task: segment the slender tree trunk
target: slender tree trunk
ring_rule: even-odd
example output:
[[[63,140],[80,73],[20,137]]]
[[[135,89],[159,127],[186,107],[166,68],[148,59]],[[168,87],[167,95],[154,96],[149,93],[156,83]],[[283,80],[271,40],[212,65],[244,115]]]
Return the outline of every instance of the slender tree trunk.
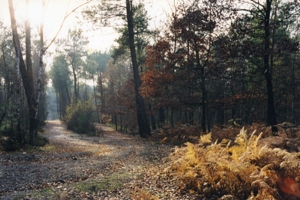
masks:
[[[38,75],[37,86],[36,103],[36,115],[35,117],[38,122],[38,114],[40,99],[42,87],[42,82],[43,76],[42,78],[43,72],[43,57],[45,52],[44,49],[44,28],[43,21],[44,15],[42,18],[42,22],[40,25],[40,38],[39,61]],[[43,0],[42,3],[43,10],[44,10],[45,4],[45,0]]]
[[[277,124],[275,108],[274,99],[273,88],[272,81],[272,77],[270,69],[270,20],[271,6],[272,0],[266,0],[266,13],[264,21],[265,37],[265,42],[264,51],[265,53],[263,57],[264,65],[264,74],[266,79],[267,89],[268,102],[266,103],[268,104],[267,109],[268,109],[267,114],[267,121],[268,125],[272,126],[272,132],[277,132],[277,129],[275,125]]]
[[[93,87],[94,95],[94,101],[96,108],[97,120],[98,124],[100,124],[100,120],[99,109],[98,102],[97,104],[96,91],[95,86]]]
[[[114,114],[114,118],[115,126],[116,131],[118,131],[118,123],[117,120],[118,122],[117,118],[117,114]]]
[[[157,129],[156,126],[155,119],[154,115],[152,111],[152,107],[150,103],[148,105],[150,113],[150,117],[151,121],[152,130],[156,130]]]
[[[18,136],[18,140],[19,144],[24,145],[24,133],[21,132],[21,116],[20,109],[21,111],[20,105],[21,107],[21,102],[20,89],[21,91],[20,84],[20,77],[19,64],[20,60],[19,59],[19,55],[16,56],[15,70],[16,74],[15,79],[15,88],[16,112],[16,118],[17,122],[16,131]],[[1,125],[1,120],[0,123]]]
[[[77,103],[78,98],[77,89],[77,78],[75,70],[75,68],[72,64],[73,77],[74,81],[74,103]]]
[[[295,81],[296,81],[295,76],[295,54],[293,58],[292,69],[292,103],[291,107],[292,111],[292,123],[294,123],[295,125],[296,121],[295,116],[296,116],[295,107],[296,97],[295,99],[296,93],[296,89],[295,84],[296,86]]]
[[[201,124],[202,130],[205,134],[206,130],[206,114],[207,116],[206,112],[207,108],[206,107],[206,93],[205,86],[202,86],[202,120]],[[201,83],[204,84],[204,83],[205,82]]]
[[[201,80],[201,84],[202,100],[202,113],[201,126],[202,130],[205,134],[206,130],[207,118],[207,93],[205,83],[205,81],[204,66],[201,66],[200,59],[199,50],[198,52],[197,48],[195,49],[196,55],[197,67],[200,71]]]
[[[172,109],[170,109],[170,122],[173,129],[175,127],[174,118],[174,110]]]
[[[123,118],[121,114],[120,117],[120,131],[123,131]]]
[[[162,107],[160,107],[159,110],[159,125],[160,129],[165,122],[165,117],[166,119],[165,114],[165,109]]]
[[[132,1],[130,0],[126,0],[127,24],[128,23],[129,38],[130,50],[132,62],[133,72],[135,90],[136,104],[137,113],[137,117],[139,129],[139,133],[141,137],[147,137],[151,135],[151,132],[149,123],[147,117],[145,103],[143,98],[140,94],[139,92],[139,88],[141,84],[141,82],[139,74],[137,61],[136,57],[136,53],[134,39],[133,21],[132,10]]]
[[[65,84],[65,90],[67,97],[67,98],[65,102],[65,104],[68,104],[69,105],[71,101],[71,98],[69,92],[68,86]]]
[[[28,84],[30,84],[30,88],[32,88],[30,96],[31,96],[31,102],[29,106],[29,111],[30,119],[29,117],[30,122],[29,133],[29,143],[32,144],[35,136],[37,133],[36,110],[35,106],[36,102],[34,100],[35,94],[33,79],[32,61],[31,50],[31,31],[30,22],[28,16],[28,10],[29,0],[26,0],[26,7],[27,5],[26,12],[26,20],[25,24],[26,34],[25,40],[26,44],[26,64],[28,80]]]
[[[102,73],[101,71],[98,78],[99,86],[100,97],[101,103],[100,112],[101,114],[104,113],[105,101],[104,95],[104,91],[102,77]]]
[[[59,95],[58,91],[55,91],[56,95],[56,108],[57,114],[60,120],[61,118],[61,111],[60,113],[61,108],[60,110],[61,104],[59,100]]]

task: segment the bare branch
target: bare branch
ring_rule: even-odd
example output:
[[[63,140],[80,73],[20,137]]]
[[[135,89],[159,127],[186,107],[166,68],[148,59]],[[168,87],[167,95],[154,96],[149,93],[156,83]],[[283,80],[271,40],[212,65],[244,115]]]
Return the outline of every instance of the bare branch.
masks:
[[[61,24],[59,29],[56,34],[47,47],[44,48],[44,52],[48,51],[47,50],[52,44],[56,39],[62,29],[65,22],[68,17],[77,10],[83,6],[92,2],[94,0],[90,0],[78,6],[72,10],[72,11],[65,15],[65,16]]]

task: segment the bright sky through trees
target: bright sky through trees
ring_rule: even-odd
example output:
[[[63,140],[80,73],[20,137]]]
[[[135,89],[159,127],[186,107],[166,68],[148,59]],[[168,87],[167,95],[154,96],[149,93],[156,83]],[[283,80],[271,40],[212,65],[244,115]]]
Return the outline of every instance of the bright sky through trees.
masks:
[[[119,35],[114,31],[113,27],[107,27],[95,30],[94,31],[92,25],[82,20],[80,8],[66,20],[61,32],[59,38],[66,36],[68,30],[71,28],[79,27],[86,31],[86,35],[89,37],[90,42],[89,46],[91,50],[108,50],[111,46],[115,44],[114,41]],[[65,16],[78,6],[86,1],[81,0],[46,0],[46,7],[44,11],[44,24],[46,43],[50,41],[56,34]],[[169,13],[174,2],[174,0],[146,0],[144,2],[150,18],[151,19],[150,26],[154,28],[157,28],[161,26],[162,22],[166,20],[167,13]],[[30,0],[29,9],[29,16],[33,29],[37,30],[37,28],[41,21],[42,17],[42,12],[41,0]],[[26,14],[25,10],[26,0],[14,0],[16,16],[19,23],[23,23],[25,19]],[[0,21],[9,26],[10,24],[7,0],[0,0]]]

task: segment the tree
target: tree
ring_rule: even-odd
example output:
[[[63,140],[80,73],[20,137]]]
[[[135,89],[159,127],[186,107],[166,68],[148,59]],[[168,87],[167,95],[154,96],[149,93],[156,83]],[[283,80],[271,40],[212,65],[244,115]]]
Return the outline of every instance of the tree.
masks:
[[[53,66],[52,67],[49,73],[52,80],[52,83],[56,93],[57,103],[57,109],[58,115],[60,119],[64,119],[66,109],[69,104],[70,106],[71,100],[71,95],[70,90],[72,84],[71,77],[70,79],[71,74],[68,67],[68,63],[66,60],[64,55],[58,55],[58,56],[54,58]]]
[[[147,137],[151,135],[151,132],[148,120],[146,113],[146,109],[144,100],[142,96],[140,95],[139,90],[140,85],[141,87],[141,82],[138,69],[138,65],[137,61],[135,45],[134,31],[133,16],[132,7],[133,9],[132,2],[133,1],[127,0],[126,1],[126,5],[127,23],[129,38],[129,43],[131,56],[133,71],[135,95],[136,96],[137,112],[137,117],[139,128],[139,132],[141,137]]]
[[[136,5],[132,5],[132,15],[134,35],[136,55],[137,64],[139,68],[139,73],[143,73],[145,66],[145,55],[146,51],[145,50],[147,45],[149,44],[150,38],[157,34],[157,31],[153,31],[149,30],[148,24],[148,20],[147,12],[145,9],[144,4],[140,3]],[[126,55],[130,49],[130,44],[128,32],[128,26],[123,27],[116,30],[122,35],[116,40],[120,46],[114,49],[112,56],[114,60],[117,60],[119,56]],[[152,107],[150,103],[146,101],[145,105],[148,104],[148,111],[151,121],[153,131],[156,127],[154,116],[152,112]],[[129,20],[123,19],[125,22]]]
[[[279,29],[285,26],[288,27],[290,22],[296,16],[292,13],[299,11],[299,4],[295,1],[282,2],[275,0],[266,0],[263,4],[259,1],[253,0],[243,0],[240,5],[247,5],[243,8],[237,7],[233,9],[235,13],[236,12],[242,12],[241,16],[245,16],[245,24],[244,28],[250,23],[255,26],[250,26],[250,29],[244,29],[244,31],[248,31],[244,34],[251,32],[256,34],[253,38],[259,39],[261,41],[260,48],[261,50],[249,48],[255,51],[260,52],[261,62],[258,67],[263,74],[265,78],[267,94],[267,124],[272,126],[272,131],[275,132],[277,131],[276,125],[277,121],[274,96],[273,80],[274,57],[276,54],[276,49],[275,49],[277,41],[276,38],[276,34],[278,33]],[[279,15],[280,11],[284,11],[285,15]],[[255,24],[252,23],[256,20]]]
[[[104,113],[105,101],[104,93],[103,78],[103,74],[105,71],[110,58],[110,53],[94,52],[92,54],[88,55],[86,65],[85,64],[86,68],[85,71],[90,75],[94,83],[95,76],[96,74],[97,81],[96,85],[98,86],[97,90],[94,86],[94,94],[96,109],[97,110],[98,122],[101,123],[101,119],[100,115]],[[100,102],[97,102],[99,98]]]
[[[45,53],[50,46],[55,40],[63,25],[68,16],[75,11],[80,7],[90,2],[90,1],[85,2],[71,11],[72,12],[66,15],[61,25],[60,29],[56,35],[49,44],[48,46],[44,45],[44,39],[43,26],[44,28],[43,21],[40,25],[39,34],[40,37],[38,50],[39,54],[38,68],[38,72],[37,85],[34,84],[34,80],[32,64],[31,56],[32,56],[31,32],[30,21],[26,18],[25,27],[25,52],[26,60],[23,59],[23,53],[21,48],[20,37],[18,33],[17,23],[14,11],[13,4],[13,0],[8,0],[10,17],[11,21],[11,28],[13,37],[13,41],[16,54],[17,64],[19,68],[22,78],[23,86],[25,91],[29,113],[29,143],[32,144],[34,139],[37,135],[38,117],[40,100],[42,89],[42,85],[45,79],[44,80],[42,76],[43,72],[43,57]],[[45,1],[43,0],[41,3],[44,9],[45,5]],[[26,5],[28,8],[29,0],[27,0]],[[28,18],[27,13],[26,16]]]
[[[126,0],[124,5],[120,5],[119,1],[112,1],[108,2],[104,1],[100,4],[84,12],[86,16],[94,22],[102,22],[102,24],[107,25],[109,20],[114,19],[117,17],[122,17],[126,16],[127,21],[125,25],[128,30],[128,44],[130,51],[131,60],[132,66],[135,92],[137,119],[139,128],[139,132],[141,137],[147,137],[151,135],[150,127],[147,116],[145,104],[143,97],[139,94],[139,88],[141,84],[138,64],[137,59],[135,43],[134,23],[133,16],[133,8],[134,8],[132,0]]]
[[[12,0],[8,0],[9,6],[10,15],[13,38],[14,45],[17,59],[19,63],[19,66],[22,78],[26,96],[29,112],[29,144],[33,144],[34,135],[36,135],[37,130],[36,113],[35,90],[33,80],[32,68],[31,53],[31,41],[30,24],[28,20],[27,21],[25,26],[26,32],[26,64],[23,58],[23,54],[21,50],[21,46],[19,37],[18,33],[16,20],[14,12],[13,4]]]
[[[135,41],[135,45],[137,54],[137,62],[140,68],[140,73],[141,71],[142,73],[145,62],[145,49],[149,44],[151,38],[157,34],[157,31],[153,31],[149,29],[148,19],[147,12],[145,8],[144,4],[140,3],[137,5],[133,5],[132,10],[134,30]],[[128,53],[129,50],[130,52],[129,44],[128,46],[129,42],[128,27],[126,26],[121,28],[117,28],[117,30],[120,34],[120,37],[115,41],[118,43],[118,47],[114,47],[112,57],[116,61],[118,57]],[[126,22],[127,21],[124,16],[123,20]]]
[[[148,48],[148,56],[146,60],[148,70],[143,78],[144,84],[143,84],[145,95],[151,91],[159,87],[157,84],[162,83],[166,84],[160,90],[164,92],[160,93],[165,96],[165,100],[173,110],[180,108],[184,113],[183,122],[191,124],[197,123],[196,114],[195,110],[201,110],[201,125],[203,133],[210,129],[208,111],[208,89],[209,73],[215,65],[214,59],[212,59],[213,54],[212,50],[215,38],[217,37],[216,30],[220,29],[221,25],[216,23],[224,18],[217,4],[206,1],[192,1],[194,2],[183,3],[177,8],[173,16],[170,26],[170,31],[167,31],[164,38],[152,47]],[[150,89],[151,85],[156,88]],[[153,78],[155,80],[146,80]]]
[[[63,46],[63,49],[61,53],[64,53],[67,61],[71,69],[72,74],[73,78],[73,99],[76,103],[79,98],[79,86],[80,80],[79,80],[82,73],[83,72],[84,60],[87,56],[87,45],[89,42],[87,38],[83,35],[83,31],[80,29],[73,29],[75,30],[70,30],[69,29],[67,38],[60,41],[59,40],[59,44]]]
[[[21,132],[21,113],[25,110],[22,101],[24,98],[24,93],[21,87],[21,82],[19,70],[19,64],[15,57],[13,53],[14,49],[13,41],[11,31],[1,23],[1,27],[3,31],[1,33],[1,39],[0,46],[1,44],[0,71],[0,126],[4,127],[4,131],[12,140],[17,142],[19,145],[23,145],[25,141],[25,132]],[[8,148],[13,148],[12,146]]]

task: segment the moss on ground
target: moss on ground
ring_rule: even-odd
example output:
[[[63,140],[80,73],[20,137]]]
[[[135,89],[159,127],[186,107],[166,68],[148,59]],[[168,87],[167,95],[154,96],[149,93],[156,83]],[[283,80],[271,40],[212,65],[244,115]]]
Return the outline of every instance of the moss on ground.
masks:
[[[88,181],[77,183],[75,187],[79,192],[93,192],[106,190],[107,191],[111,191],[122,188],[124,183],[128,182],[128,181],[132,175],[131,174],[127,172],[122,172],[124,173],[115,173],[109,176],[98,179],[95,179],[91,181]]]
[[[53,197],[55,200],[54,196],[55,198],[58,194],[58,193],[50,188],[45,188],[41,189],[35,190],[29,193],[23,192],[21,192],[17,194],[13,197],[11,198],[14,200],[33,199],[48,199]]]

